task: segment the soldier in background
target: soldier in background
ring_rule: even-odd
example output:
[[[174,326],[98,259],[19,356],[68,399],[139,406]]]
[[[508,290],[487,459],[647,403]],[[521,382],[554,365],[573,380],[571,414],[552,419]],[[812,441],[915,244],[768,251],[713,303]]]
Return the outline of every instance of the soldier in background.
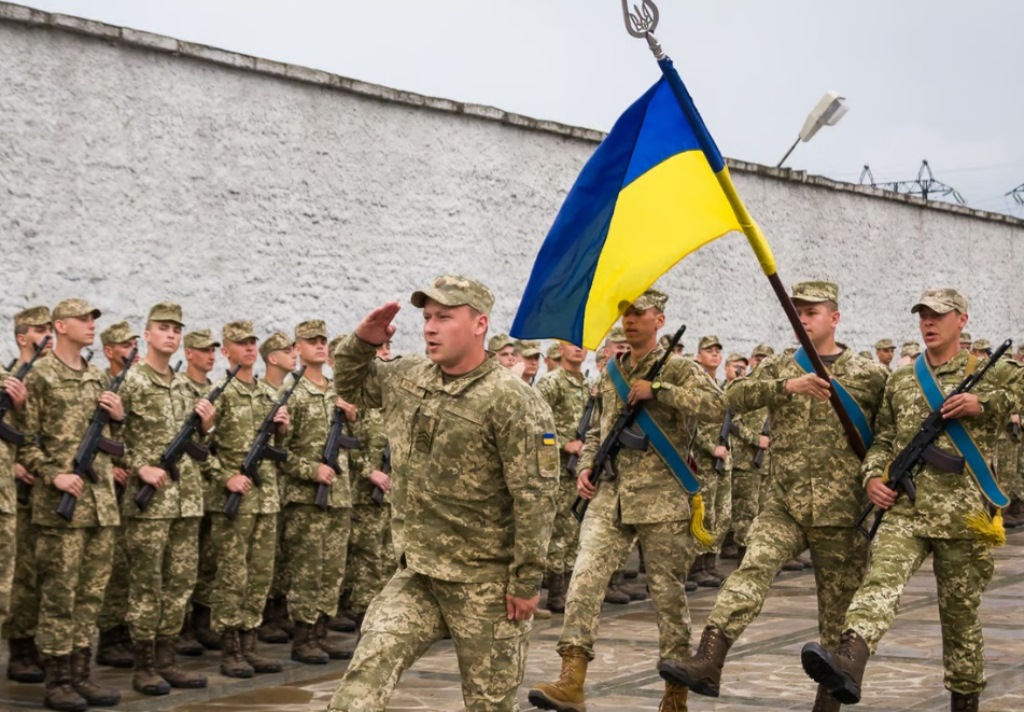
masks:
[[[731,526],[732,492],[731,458],[727,445],[718,443],[723,423],[700,423],[692,451],[706,504],[706,527],[714,535],[714,541],[708,551],[698,554],[695,559],[688,578],[699,586],[716,588],[722,585],[724,578],[717,570],[717,556]],[[722,361],[722,344],[717,336],[707,335],[700,339],[695,360],[719,393],[725,396],[717,379],[717,373]],[[723,461],[721,474],[715,470],[715,462],[718,458]]]
[[[891,338],[883,338],[874,345],[875,352],[878,362],[882,364],[886,369],[891,369],[895,354],[895,345]]]
[[[965,331],[960,334],[959,341],[959,345],[961,350],[970,351],[973,341],[971,334]]]
[[[915,341],[907,341],[901,347],[900,354],[899,367],[913,362],[920,355],[920,345]]]
[[[985,339],[978,339],[973,342],[970,349],[970,353],[976,358],[981,359],[988,359],[992,354],[992,349],[989,340]]]
[[[749,371],[751,372],[758,367],[761,362],[766,358],[774,355],[774,349],[770,346],[766,344],[759,344],[752,350],[749,362]]]
[[[522,368],[521,377],[526,384],[533,385],[536,379],[542,355],[539,341],[517,341],[516,346]]]
[[[546,370],[549,374],[559,368],[562,359],[561,344],[555,343],[548,347],[544,357]]]
[[[506,334],[497,334],[489,338],[488,345],[488,350],[495,353],[501,365],[510,369],[518,362],[516,347]]]

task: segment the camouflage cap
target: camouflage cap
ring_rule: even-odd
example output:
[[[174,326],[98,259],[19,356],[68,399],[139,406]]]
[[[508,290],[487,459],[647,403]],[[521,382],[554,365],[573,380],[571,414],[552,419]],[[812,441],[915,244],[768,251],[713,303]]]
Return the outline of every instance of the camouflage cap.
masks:
[[[774,355],[774,349],[770,345],[764,344],[758,344],[753,350],[751,354],[752,357],[768,357]]]
[[[973,340],[971,335],[969,332],[963,331],[959,338],[959,343],[963,344],[965,343],[970,344]]]
[[[120,321],[104,329],[100,334],[100,341],[103,346],[110,346],[124,343],[139,338],[137,334],[133,332],[127,321]]]
[[[668,349],[671,343],[671,337],[666,334],[659,337],[658,342],[659,346],[663,349]],[[682,341],[676,345],[681,348],[683,347]]]
[[[702,350],[716,345],[719,349],[723,348],[721,342],[717,336],[713,335],[705,335],[700,340],[698,350]]]
[[[892,339],[887,338],[883,338],[877,342],[873,347],[877,350],[884,350],[895,349],[895,345]]]
[[[549,346],[546,352],[546,358],[556,361],[562,360],[561,345],[556,343]]]
[[[328,352],[332,358],[342,340],[346,338],[348,334],[343,333],[338,335],[331,340],[328,345]]]
[[[255,339],[257,338],[252,321],[246,320],[234,321],[224,325],[222,329],[222,337],[224,341],[231,341],[237,343],[250,339]]]
[[[968,299],[957,290],[950,288],[941,288],[925,290],[915,305],[911,308],[911,313],[918,313],[923,307],[927,307],[939,314],[944,314],[954,310],[963,313],[968,313]]]
[[[296,340],[300,339],[313,339],[319,337],[326,339],[328,338],[328,334],[324,320],[314,319],[300,322],[295,328],[294,335]]]
[[[180,326],[184,326],[182,319],[182,310],[179,304],[167,302],[155,304],[150,310],[146,321],[175,323]]]
[[[527,358],[531,358],[542,354],[539,341],[527,340],[520,340],[514,343],[522,357]]]
[[[493,293],[482,283],[459,275],[444,275],[436,278],[432,287],[426,289],[413,292],[411,296],[411,303],[418,308],[423,308],[427,299],[431,299],[445,306],[452,307],[466,305],[483,314],[489,315],[493,307],[494,301]]]
[[[794,346],[790,346],[783,350],[783,355],[789,357],[794,355],[798,351],[798,347]]]
[[[832,282],[824,281],[808,281],[795,284],[792,289],[792,300],[810,303],[819,303],[829,301],[836,303],[838,306],[839,290],[838,285]]]
[[[192,331],[186,334],[183,339],[184,347],[188,349],[198,349],[202,350],[214,347],[218,347],[222,344],[214,340],[211,330],[206,329]]]
[[[14,315],[14,325],[16,328],[24,326],[43,326],[51,324],[52,320],[49,308],[45,306],[36,306],[27,308],[19,312]]]
[[[984,351],[991,350],[991,345],[988,339],[977,339],[972,344],[971,349],[975,351]]]
[[[900,353],[900,357],[913,357],[921,353],[920,345],[914,341],[908,341],[901,346]]]
[[[497,352],[506,347],[514,344],[507,334],[495,334],[488,341],[487,349],[493,352]]]
[[[645,311],[653,307],[663,312],[668,300],[668,296],[659,290],[653,289],[648,289],[630,304],[620,303],[620,311],[624,311],[630,306],[639,311]]]
[[[622,327],[617,325],[610,330],[606,338],[606,342],[617,343],[624,343],[627,341],[625,333]]]
[[[276,351],[289,349],[294,345],[295,341],[282,331],[276,331],[260,344],[259,351],[262,358],[266,361],[269,355]]]
[[[61,301],[54,309],[52,314],[53,320],[58,320],[76,317],[82,317],[91,314],[95,320],[101,316],[101,310],[90,305],[86,300],[78,298],[71,298]]]
[[[860,356],[869,360],[873,360],[874,358],[874,354],[873,354],[869,351],[861,351],[857,353],[860,355]]]
[[[739,362],[749,363],[748,357],[738,353],[732,353],[727,357],[726,362],[727,364]]]

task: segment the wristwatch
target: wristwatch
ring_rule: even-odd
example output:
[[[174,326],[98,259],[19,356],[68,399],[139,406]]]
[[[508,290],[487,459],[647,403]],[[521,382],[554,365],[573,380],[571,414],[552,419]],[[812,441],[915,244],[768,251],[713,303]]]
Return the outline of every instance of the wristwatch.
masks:
[[[660,381],[656,381],[651,384],[652,393],[654,398],[657,399],[658,393],[663,390],[671,390],[672,384],[668,383],[664,383]]]

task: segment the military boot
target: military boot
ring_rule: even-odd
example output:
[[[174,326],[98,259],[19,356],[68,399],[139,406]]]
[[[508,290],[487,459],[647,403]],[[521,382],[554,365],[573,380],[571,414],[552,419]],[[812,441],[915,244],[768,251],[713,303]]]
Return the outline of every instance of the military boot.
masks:
[[[211,627],[211,611],[209,607],[198,603],[194,603],[192,616],[193,632],[197,641],[206,649],[215,650],[221,650],[222,637],[217,636],[213,631]]]
[[[134,658],[129,647],[130,641],[130,635],[126,626],[119,625],[106,631],[100,631],[96,660],[97,664],[117,668],[132,668],[134,664]]]
[[[72,684],[76,692],[86,700],[89,706],[115,706],[121,701],[121,695],[119,690],[115,688],[104,688],[97,685],[91,678],[91,666],[92,652],[91,648],[80,648],[71,654],[71,668]]]
[[[44,704],[48,708],[65,712],[84,712],[88,706],[88,702],[72,686],[70,659],[69,655],[61,656],[48,656],[44,658],[43,663],[45,673]]]
[[[549,585],[547,601],[547,608],[553,613],[564,613],[566,600],[567,575],[563,573],[551,573],[549,576]]]
[[[734,538],[733,532],[730,532],[723,542],[720,554],[720,558],[724,560],[734,560],[739,558],[739,547]]]
[[[724,581],[724,577],[717,569],[717,555],[713,552],[704,553],[704,571],[708,578],[716,582],[711,587],[719,588]]]
[[[177,654],[190,657],[197,657],[203,655],[205,648],[195,637],[190,613],[186,615],[182,628],[175,640],[175,649]]]
[[[562,663],[560,677],[556,682],[537,685],[528,692],[528,701],[539,709],[563,712],[586,712],[584,687],[589,658],[581,647],[570,646],[561,653]]]
[[[329,656],[316,643],[313,633],[313,625],[300,621],[295,621],[294,636],[292,640],[291,659],[304,664],[322,665],[329,663]]]
[[[812,710],[812,712],[839,712],[841,708],[841,703],[831,695],[826,687],[818,684],[816,696]]]
[[[801,653],[801,659],[804,670],[814,680],[828,689],[832,696],[844,704],[855,704],[860,701],[862,680],[869,653],[867,644],[861,636],[850,628],[842,634],[838,648],[834,654],[827,651],[818,643],[808,643],[803,646]]]
[[[330,619],[328,625],[329,629],[336,632],[354,632],[356,629],[356,624],[353,618],[346,612],[340,612]]]
[[[701,587],[718,588],[721,584],[721,580],[713,576],[706,571],[706,555],[702,554],[698,554],[695,559],[688,576],[688,581],[692,581],[697,585]]]
[[[328,631],[327,626],[328,618],[325,614],[321,614],[313,628],[313,636],[315,644],[328,655],[330,659],[339,660],[352,659],[354,651],[346,645],[329,640],[327,635]]]
[[[657,669],[662,678],[668,682],[687,687],[697,694],[714,697],[719,697],[721,676],[727,653],[732,644],[721,629],[715,626],[705,626],[697,651],[691,659],[679,662],[668,660],[660,662]]]
[[[273,600],[268,598],[265,603],[262,620],[260,625],[256,630],[258,639],[262,642],[270,644],[287,644],[289,640],[288,634],[277,625],[274,605]]]
[[[221,653],[220,673],[228,677],[247,679],[253,677],[255,671],[243,656],[239,636],[239,630],[230,628],[222,633],[219,646]]]
[[[622,590],[623,579],[623,575],[621,571],[617,571],[612,576],[610,580],[603,599],[605,603],[620,605],[624,605],[630,603],[630,598],[628,594]]]
[[[169,694],[171,690],[170,684],[156,671],[155,643],[154,640],[135,640],[133,646],[134,666],[132,676],[132,688],[143,695],[160,696]]]
[[[192,689],[205,688],[207,684],[207,679],[205,675],[189,672],[179,667],[176,662],[175,641],[174,636],[161,636],[156,639],[156,670],[172,687],[182,689]]]
[[[979,708],[979,694],[971,694],[967,695],[951,691],[951,712],[978,712]]]
[[[666,681],[664,694],[657,712],[688,712],[687,700],[688,698],[688,688]]]
[[[7,679],[21,683],[42,683],[45,678],[45,673],[38,660],[38,656],[33,638],[13,638],[9,640],[9,660],[7,670]]]
[[[239,630],[239,638],[242,655],[246,661],[256,673],[273,673],[280,672],[283,668],[280,661],[260,655],[256,650],[256,644],[257,638],[255,630]]]

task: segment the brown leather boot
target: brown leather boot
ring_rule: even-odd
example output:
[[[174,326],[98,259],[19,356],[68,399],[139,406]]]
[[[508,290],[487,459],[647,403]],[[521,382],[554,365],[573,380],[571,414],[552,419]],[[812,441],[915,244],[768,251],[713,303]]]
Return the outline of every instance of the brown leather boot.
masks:
[[[294,636],[292,640],[291,659],[306,664],[320,665],[329,663],[329,656],[317,645],[313,635],[313,625],[300,621],[295,622]]]
[[[287,644],[289,640],[288,634],[277,625],[273,599],[268,598],[265,604],[262,621],[260,625],[256,630],[258,639],[262,642],[270,644]]]
[[[329,640],[327,634],[328,631],[327,626],[328,618],[325,614],[321,614],[313,628],[313,637],[316,645],[327,654],[330,659],[339,660],[352,659],[354,651],[350,648],[343,644]]]
[[[134,661],[130,646],[130,636],[126,626],[119,625],[106,631],[100,631],[96,659],[97,664],[117,668],[133,668]]]
[[[688,698],[688,688],[666,681],[664,694],[657,712],[688,712],[687,700]]]
[[[132,688],[143,695],[160,696],[169,694],[171,690],[170,684],[156,671],[155,644],[154,640],[135,640],[133,646],[133,653],[134,663],[132,677]]]
[[[72,684],[76,692],[86,700],[89,706],[115,706],[121,701],[121,695],[119,690],[115,688],[104,688],[97,685],[91,679],[91,666],[92,652],[91,648],[80,648],[71,654],[71,668]]]
[[[718,555],[713,552],[709,552],[704,555],[705,564],[704,565],[704,570],[706,574],[717,582],[717,587],[720,587],[724,581],[724,577],[717,569],[717,561]]]
[[[830,694],[824,686],[818,684],[816,696],[812,712],[838,712],[841,708],[841,703]]]
[[[663,660],[658,666],[659,673],[663,679],[674,684],[687,687],[696,694],[714,697],[718,697],[720,693],[720,683],[726,655],[732,643],[721,629],[715,626],[706,626],[696,652],[691,659],[683,661]]]
[[[257,653],[256,648],[256,642],[257,638],[255,630],[239,630],[239,639],[243,658],[252,668],[257,673],[274,673],[279,672],[283,669],[280,661],[265,657]]]
[[[253,677],[255,671],[243,656],[239,636],[239,632],[236,628],[223,631],[220,640],[221,659],[220,668],[221,674],[229,677],[245,679]]]
[[[583,688],[589,661],[585,652],[581,647],[570,646],[561,653],[562,663],[560,677],[556,682],[537,685],[528,692],[528,701],[540,709],[564,712],[585,712],[586,708]]]
[[[221,650],[222,636],[218,636],[211,628],[211,609],[204,605],[194,602],[192,618],[193,632],[197,641],[206,649],[215,650]]]
[[[51,709],[66,712],[85,712],[89,704],[72,686],[70,655],[48,656],[43,659],[43,664],[45,673],[44,702],[45,706]]]
[[[549,574],[549,585],[547,601],[547,608],[553,613],[564,613],[565,607],[565,602],[567,578],[566,574],[553,572]]]
[[[205,688],[207,684],[207,679],[205,675],[189,672],[176,665],[175,636],[161,636],[156,639],[155,649],[156,655],[156,670],[172,687],[182,689],[192,689]]]
[[[624,578],[622,571],[616,571],[612,576],[610,580],[603,601],[607,603],[619,605],[624,605],[630,603],[630,597],[622,588]]]
[[[850,628],[843,633],[838,647],[834,654],[827,651],[818,643],[808,643],[803,646],[801,653],[801,659],[804,670],[813,680],[828,689],[831,695],[844,704],[855,704],[860,701],[863,676],[869,654],[867,644],[861,636]]]
[[[272,600],[273,621],[276,626],[287,634],[290,639],[294,631],[294,625],[288,608],[287,597],[283,595],[277,597]]]
[[[951,712],[978,712],[979,708],[979,694],[973,694],[967,695],[951,691]]]
[[[706,569],[707,558],[705,554],[698,554],[695,559],[690,571],[688,578],[701,587],[718,588],[721,584],[721,580],[708,573]]]
[[[175,650],[177,654],[190,657],[198,657],[203,655],[205,648],[195,637],[191,619],[191,614],[186,614],[182,628],[175,640]]]
[[[21,683],[40,683],[44,681],[45,675],[43,668],[39,665],[39,657],[32,637],[26,638],[13,638],[9,640],[9,660],[7,670],[7,679]]]
[[[345,612],[340,612],[329,620],[328,628],[333,631],[338,632],[354,632],[356,629],[356,624],[353,618]]]

